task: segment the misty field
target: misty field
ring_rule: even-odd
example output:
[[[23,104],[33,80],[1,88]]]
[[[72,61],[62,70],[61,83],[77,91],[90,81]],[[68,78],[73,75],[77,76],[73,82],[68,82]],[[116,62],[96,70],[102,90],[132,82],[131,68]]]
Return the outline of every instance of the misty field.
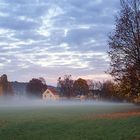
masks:
[[[79,103],[77,104],[64,104],[58,105],[60,104],[44,105],[20,106],[21,107],[15,106],[0,106],[0,140],[113,140],[140,140],[140,106],[135,106],[131,104],[111,104],[113,103],[105,104],[100,103],[98,104],[85,104]]]

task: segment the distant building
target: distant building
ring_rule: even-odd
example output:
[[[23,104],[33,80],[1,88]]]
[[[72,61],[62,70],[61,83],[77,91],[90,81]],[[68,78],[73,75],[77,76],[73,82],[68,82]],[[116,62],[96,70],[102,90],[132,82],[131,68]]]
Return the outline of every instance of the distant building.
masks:
[[[42,95],[43,100],[50,101],[60,100],[59,99],[59,94],[55,88],[48,88]]]

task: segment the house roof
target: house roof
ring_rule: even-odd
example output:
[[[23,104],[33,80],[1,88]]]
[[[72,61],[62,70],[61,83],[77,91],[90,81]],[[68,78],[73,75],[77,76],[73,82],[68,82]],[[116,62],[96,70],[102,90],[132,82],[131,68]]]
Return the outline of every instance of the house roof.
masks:
[[[49,90],[55,95],[59,95],[59,94],[56,89],[51,87],[51,89],[49,86],[48,90]]]

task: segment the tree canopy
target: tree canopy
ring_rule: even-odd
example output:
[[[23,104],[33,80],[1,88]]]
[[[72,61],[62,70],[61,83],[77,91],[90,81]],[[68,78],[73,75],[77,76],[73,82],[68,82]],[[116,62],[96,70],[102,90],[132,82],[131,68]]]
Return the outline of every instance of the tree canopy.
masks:
[[[73,83],[72,76],[70,75],[65,75],[63,78],[59,77],[58,80],[58,85],[57,85],[62,95],[62,96],[71,97],[73,96]]]
[[[0,95],[6,96],[10,96],[14,94],[13,91],[12,87],[9,81],[8,80],[7,76],[8,75],[4,74],[0,77]]]
[[[128,88],[129,90],[129,94],[134,97],[139,95],[140,91],[139,89],[140,85],[140,0],[121,0],[121,9],[117,17],[116,18],[116,24],[114,32],[113,31],[109,37],[109,54],[111,61],[111,66],[110,73],[114,78],[115,80],[120,82],[121,85],[125,81],[126,94],[128,94]],[[123,92],[125,92],[124,89]]]
[[[37,97],[41,98],[42,97],[42,93],[47,89],[47,85],[45,84],[44,83],[44,79],[42,83],[42,80],[34,78],[32,80],[31,79],[27,85],[26,89],[28,96],[33,97]]]
[[[86,80],[85,80],[81,78],[79,78],[79,79],[75,81],[73,87],[75,95],[88,95],[89,91],[89,87]]]

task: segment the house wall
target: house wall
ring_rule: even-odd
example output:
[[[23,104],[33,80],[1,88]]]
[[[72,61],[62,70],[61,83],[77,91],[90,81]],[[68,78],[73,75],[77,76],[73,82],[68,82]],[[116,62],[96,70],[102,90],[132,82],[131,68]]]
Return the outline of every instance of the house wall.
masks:
[[[42,96],[43,98],[43,100],[56,100],[60,98],[58,96],[53,94],[50,90],[48,90],[44,92]]]
[[[48,93],[44,93],[46,94],[43,94],[43,99],[50,100],[55,99],[55,98],[52,94]]]

